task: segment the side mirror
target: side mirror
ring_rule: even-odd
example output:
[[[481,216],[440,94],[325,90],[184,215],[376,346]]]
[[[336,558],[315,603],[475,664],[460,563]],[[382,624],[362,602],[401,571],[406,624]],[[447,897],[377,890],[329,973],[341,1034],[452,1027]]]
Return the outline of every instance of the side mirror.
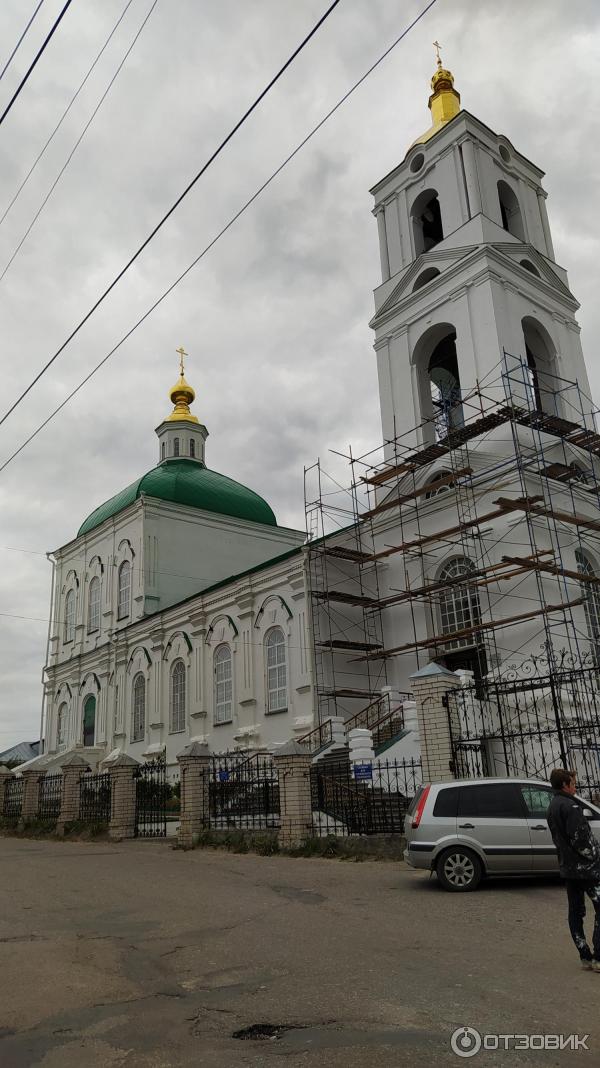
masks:
[[[583,815],[586,819],[590,820],[594,818],[594,813],[588,808],[583,808]]]

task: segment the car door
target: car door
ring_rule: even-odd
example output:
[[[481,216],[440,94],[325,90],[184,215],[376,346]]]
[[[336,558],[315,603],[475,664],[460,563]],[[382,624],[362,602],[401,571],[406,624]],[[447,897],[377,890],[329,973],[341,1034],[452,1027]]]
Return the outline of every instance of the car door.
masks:
[[[533,859],[530,833],[526,813],[518,783],[489,781],[472,784],[462,784],[458,803],[457,836],[466,845],[472,843],[479,846],[485,857],[486,867],[490,873],[520,873],[533,870]]]
[[[556,873],[558,869],[558,862],[557,851],[551,835],[547,820],[547,810],[553,795],[552,789],[541,784],[531,783],[523,783],[519,786],[527,814],[527,820],[530,832],[534,870],[541,872]]]

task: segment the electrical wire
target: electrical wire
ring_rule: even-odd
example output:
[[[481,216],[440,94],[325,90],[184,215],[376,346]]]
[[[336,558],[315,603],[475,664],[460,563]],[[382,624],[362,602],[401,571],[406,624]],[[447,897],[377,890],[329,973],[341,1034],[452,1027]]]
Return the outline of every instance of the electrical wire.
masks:
[[[0,282],[2,281],[24,243],[44,209],[52,194],[69,165],[79,146],[105,100],[148,21],[157,6],[158,0],[153,0],[151,6],[111,79],[75,144],[24,234],[6,264],[0,276]]]
[[[85,85],[129,8],[134,0],[128,0],[124,9],[92,63],[76,91],[72,97],[54,129],[45,143],[28,172],[22,181],[0,218],[0,225],[5,220],[37,166]]]
[[[0,419],[0,426],[5,421],[60,355],[139,257],[144,250],[191,191],[199,180],[242,126],[248,119],[271,89],[283,75],[341,1],[334,0],[328,8],[245,112],[225,137],[146,238],[71,333],[66,340],[38,373],[29,385]]]
[[[199,254],[121,338],[117,343],[106,355],[31,434],[0,466],[0,474],[56,416],[133,334],[194,268],[221,238],[237,221],[330,118],[403,39],[434,5],[438,0],[431,0],[428,4],[393,43],[365,73],[343,96],[245,203]],[[0,421],[0,426],[11,413],[92,314],[103,298],[101,298],[23,394],[11,407]]]
[[[18,86],[8,104],[0,116],[0,125],[2,124],[12,108],[38,62],[67,11],[72,1],[73,0],[66,0],[65,5],[48,33],[30,66]]]
[[[45,0],[39,0],[39,1],[34,11],[26,25],[14,48],[0,73],[0,82],[11,63],[23,40],[32,24],[42,5]]]

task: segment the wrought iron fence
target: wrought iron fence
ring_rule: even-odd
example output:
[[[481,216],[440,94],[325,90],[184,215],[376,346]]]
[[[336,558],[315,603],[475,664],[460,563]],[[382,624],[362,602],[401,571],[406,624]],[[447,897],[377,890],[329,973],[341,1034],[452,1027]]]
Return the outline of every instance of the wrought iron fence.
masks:
[[[86,823],[109,823],[111,816],[111,776],[109,772],[93,774],[89,771],[81,774],[79,781],[79,820]]]
[[[277,827],[280,821],[280,801],[278,776],[271,755],[257,754],[242,761],[232,760],[228,757],[215,757],[209,770],[208,797],[208,821],[210,828],[221,829],[232,827],[250,829]]]
[[[165,805],[166,811],[167,833],[175,833],[180,820],[181,810],[181,784],[179,774],[174,777],[169,777],[166,783],[166,790]]]
[[[24,779],[21,777],[14,777],[6,781],[5,785],[3,815],[5,819],[14,820],[18,820],[21,816],[23,800],[24,786]]]
[[[48,821],[55,821],[59,818],[61,806],[63,777],[61,772],[53,774],[46,774],[41,777],[39,781],[38,800],[38,808],[37,815],[38,819]]]
[[[554,766],[572,768],[576,773],[579,793],[591,799],[600,793],[600,671],[596,665],[581,667],[565,666],[565,659],[557,667],[538,657],[520,665],[518,670],[499,680],[482,679],[476,686],[465,687],[447,692],[447,703],[452,752],[451,770],[456,778],[476,778],[484,776],[514,776],[547,780]],[[530,671],[541,666],[551,668],[546,675],[532,675]]]
[[[420,758],[399,760],[377,760],[372,763],[352,765],[347,761],[315,763],[311,769],[312,819],[313,833],[317,836],[333,835],[337,836],[385,834],[402,834],[404,829],[404,818],[409,805],[422,781],[422,766]]]
[[[166,837],[166,814],[167,810],[168,786],[166,778],[166,764],[164,758],[157,758],[139,766],[135,771],[136,790],[135,833],[136,837]]]

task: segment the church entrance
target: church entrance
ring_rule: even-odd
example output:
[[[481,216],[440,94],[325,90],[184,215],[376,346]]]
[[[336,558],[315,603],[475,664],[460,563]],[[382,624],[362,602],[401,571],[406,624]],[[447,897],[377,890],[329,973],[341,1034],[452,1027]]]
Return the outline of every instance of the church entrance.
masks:
[[[84,702],[83,713],[83,746],[94,746],[95,740],[96,696],[89,695]]]

